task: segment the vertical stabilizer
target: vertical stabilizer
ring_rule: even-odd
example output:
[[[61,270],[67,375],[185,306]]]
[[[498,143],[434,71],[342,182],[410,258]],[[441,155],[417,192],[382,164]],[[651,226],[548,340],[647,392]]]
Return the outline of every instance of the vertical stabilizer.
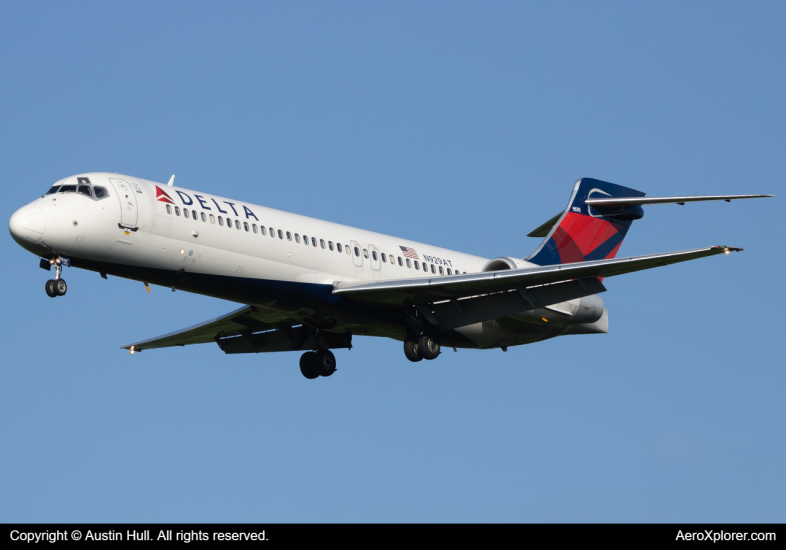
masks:
[[[590,178],[582,178],[576,182],[568,206],[535,252],[524,260],[539,265],[553,265],[614,258],[617,253],[628,230],[633,221],[643,216],[643,211],[640,206],[624,206],[614,209],[604,208],[602,212],[598,209],[587,205],[585,201],[591,198],[643,197],[645,193],[626,187]]]

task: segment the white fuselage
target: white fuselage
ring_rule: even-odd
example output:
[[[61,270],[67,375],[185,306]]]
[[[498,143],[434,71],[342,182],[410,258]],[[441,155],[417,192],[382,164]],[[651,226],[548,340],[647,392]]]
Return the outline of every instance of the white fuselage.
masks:
[[[271,292],[257,292],[239,283],[251,280],[267,282],[274,293],[293,285],[318,285],[332,288],[334,281],[376,281],[481,272],[489,259],[395,237],[177,187],[113,173],[89,173],[59,180],[51,192],[24,206],[12,216],[8,226],[14,239],[27,250],[44,257],[65,256],[77,267],[183,289],[260,307],[270,305]],[[501,337],[498,328],[481,324],[459,329],[471,347],[515,345],[558,335],[552,328],[527,325],[525,331],[509,330]],[[403,339],[404,331],[370,323],[364,333]],[[92,195],[76,192],[76,185],[88,179]],[[519,267],[532,265],[520,259],[509,259]],[[97,198],[98,187],[105,189],[107,196]],[[195,280],[200,275],[199,284],[177,282]]]

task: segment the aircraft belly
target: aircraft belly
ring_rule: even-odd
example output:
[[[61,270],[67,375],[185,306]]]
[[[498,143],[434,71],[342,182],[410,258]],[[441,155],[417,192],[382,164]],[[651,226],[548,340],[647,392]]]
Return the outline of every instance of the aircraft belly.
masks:
[[[280,317],[281,321],[301,323],[338,332],[350,332],[357,335],[389,337],[402,340],[406,336],[404,325],[387,310],[381,311],[332,294],[332,285],[315,284],[247,277],[239,275],[209,274],[186,270],[162,269],[156,267],[125,265],[117,263],[100,262],[84,258],[71,258],[72,266],[163,286],[252,306],[269,311],[272,317]]]

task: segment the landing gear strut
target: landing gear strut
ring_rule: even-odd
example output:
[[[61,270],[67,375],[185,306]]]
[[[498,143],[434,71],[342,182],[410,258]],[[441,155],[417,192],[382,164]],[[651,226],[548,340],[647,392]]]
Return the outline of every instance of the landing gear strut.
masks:
[[[48,296],[52,297],[63,296],[67,293],[67,285],[64,279],[61,278],[62,267],[60,257],[51,262],[55,264],[55,279],[48,280],[45,284],[45,290]]]
[[[331,376],[336,370],[336,360],[334,354],[329,350],[323,349],[315,352],[307,352],[302,355],[300,361],[300,370],[304,377],[308,379],[314,379],[320,376],[327,377]]]
[[[407,358],[413,362],[417,362],[423,359],[432,360],[436,358],[440,353],[440,344],[437,338],[427,335],[423,335],[416,339],[410,339],[404,342],[404,351]]]

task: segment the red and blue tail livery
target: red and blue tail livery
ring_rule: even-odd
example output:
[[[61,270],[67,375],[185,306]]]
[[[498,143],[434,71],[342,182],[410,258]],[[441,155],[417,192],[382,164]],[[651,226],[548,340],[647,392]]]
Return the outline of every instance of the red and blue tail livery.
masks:
[[[632,222],[643,217],[643,210],[639,205],[590,206],[586,201],[591,199],[606,198],[643,198],[645,193],[619,185],[590,178],[582,178],[576,182],[567,208],[557,221],[536,251],[525,260],[541,266],[607,259],[611,259],[615,257]]]

